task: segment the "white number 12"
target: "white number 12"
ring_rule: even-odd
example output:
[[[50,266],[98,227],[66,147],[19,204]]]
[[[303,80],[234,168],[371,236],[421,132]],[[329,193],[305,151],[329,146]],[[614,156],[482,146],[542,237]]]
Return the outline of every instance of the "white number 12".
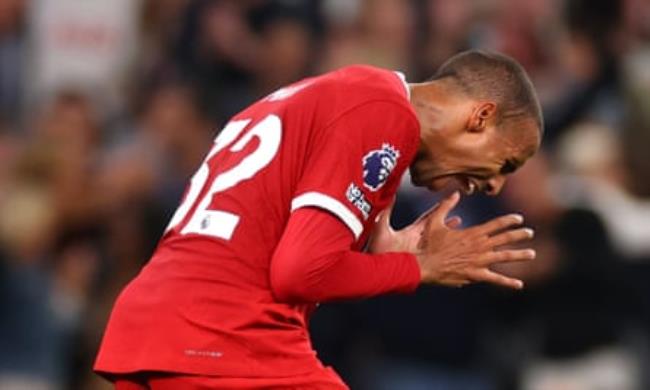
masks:
[[[249,179],[269,164],[278,152],[282,136],[282,124],[280,118],[275,115],[269,115],[256,124],[229,148],[229,152],[240,152],[256,136],[259,140],[259,147],[249,155],[243,158],[239,164],[215,177],[209,189],[199,201],[198,197],[203,190],[210,175],[209,160],[232,143],[250,123],[251,119],[233,121],[229,122],[217,137],[212,148],[199,169],[192,178],[185,198],[173,216],[166,230],[170,230],[184,221],[188,213],[198,201],[198,205],[184,227],[180,230],[181,234],[195,233],[229,240],[239,222],[240,216],[229,212],[208,209],[215,194],[225,191],[235,186],[242,181]]]

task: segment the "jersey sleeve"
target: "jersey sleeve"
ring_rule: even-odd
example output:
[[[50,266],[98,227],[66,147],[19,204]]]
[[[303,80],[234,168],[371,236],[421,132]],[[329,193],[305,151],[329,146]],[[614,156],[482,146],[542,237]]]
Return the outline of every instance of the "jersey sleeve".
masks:
[[[369,254],[351,250],[352,237],[344,226],[333,216],[322,209],[299,209],[291,215],[282,237],[273,255],[270,268],[270,280],[273,293],[276,299],[281,302],[298,303],[309,303],[353,299],[360,299],[387,293],[406,293],[413,292],[419,284],[421,279],[419,267],[415,256],[409,253],[395,253]]]
[[[348,110],[340,115],[315,134],[306,162],[291,204],[292,211],[304,207],[316,207],[326,210],[340,219],[351,231],[356,241],[365,233],[372,224],[377,213],[386,207],[396,192],[402,175],[415,154],[419,136],[419,128],[414,114],[405,105],[392,101],[377,100],[364,103]]]

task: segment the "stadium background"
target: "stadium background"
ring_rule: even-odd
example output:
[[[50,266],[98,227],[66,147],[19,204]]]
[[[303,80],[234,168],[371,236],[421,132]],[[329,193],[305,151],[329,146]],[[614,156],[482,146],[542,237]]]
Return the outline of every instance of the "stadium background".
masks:
[[[254,0],[0,0],[0,389],[110,389],[89,370],[114,297],[147,259],[191,175],[219,129],[232,113],[284,84],[350,63],[366,63],[401,70],[413,81],[426,79],[445,58],[464,48],[498,49],[518,59],[529,71],[537,87],[546,114],[546,135],[543,150],[512,178],[499,198],[472,197],[464,200],[459,212],[470,225],[503,211],[521,211],[536,230],[537,261],[509,267],[508,272],[524,277],[528,288],[519,294],[481,285],[460,289],[422,288],[415,297],[395,296],[348,304],[323,305],[312,322],[314,341],[323,360],[334,365],[354,389],[540,389],[650,389],[650,277],[650,2],[643,0],[370,0],[276,1]],[[436,200],[406,184],[401,191],[394,223],[402,226]]]

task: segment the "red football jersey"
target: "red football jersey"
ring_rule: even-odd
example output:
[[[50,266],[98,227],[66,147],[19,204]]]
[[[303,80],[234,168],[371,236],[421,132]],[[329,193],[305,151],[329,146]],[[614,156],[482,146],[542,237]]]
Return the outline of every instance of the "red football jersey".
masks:
[[[273,295],[269,278],[270,261],[292,211],[304,207],[316,207],[332,213],[350,229],[355,239],[354,250],[362,249],[378,213],[389,204],[396,192],[402,175],[414,157],[419,141],[419,124],[408,99],[408,87],[399,73],[366,66],[352,66],[314,78],[309,78],[275,92],[236,115],[221,131],[202,165],[192,179],[185,196],[151,260],[121,294],[114,307],[95,366],[97,372],[124,373],[146,370],[233,377],[285,377],[305,374],[321,366],[311,346],[307,328],[308,313],[315,307],[311,304],[291,304],[280,302]]]

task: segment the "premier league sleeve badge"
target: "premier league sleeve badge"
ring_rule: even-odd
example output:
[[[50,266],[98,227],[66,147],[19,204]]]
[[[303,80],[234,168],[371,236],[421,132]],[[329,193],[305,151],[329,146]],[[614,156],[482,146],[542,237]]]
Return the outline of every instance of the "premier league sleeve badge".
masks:
[[[400,152],[392,146],[390,144],[384,143],[381,149],[372,150],[363,157],[363,181],[364,186],[374,192],[378,190],[384,185],[397,163],[397,161],[400,156]]]

